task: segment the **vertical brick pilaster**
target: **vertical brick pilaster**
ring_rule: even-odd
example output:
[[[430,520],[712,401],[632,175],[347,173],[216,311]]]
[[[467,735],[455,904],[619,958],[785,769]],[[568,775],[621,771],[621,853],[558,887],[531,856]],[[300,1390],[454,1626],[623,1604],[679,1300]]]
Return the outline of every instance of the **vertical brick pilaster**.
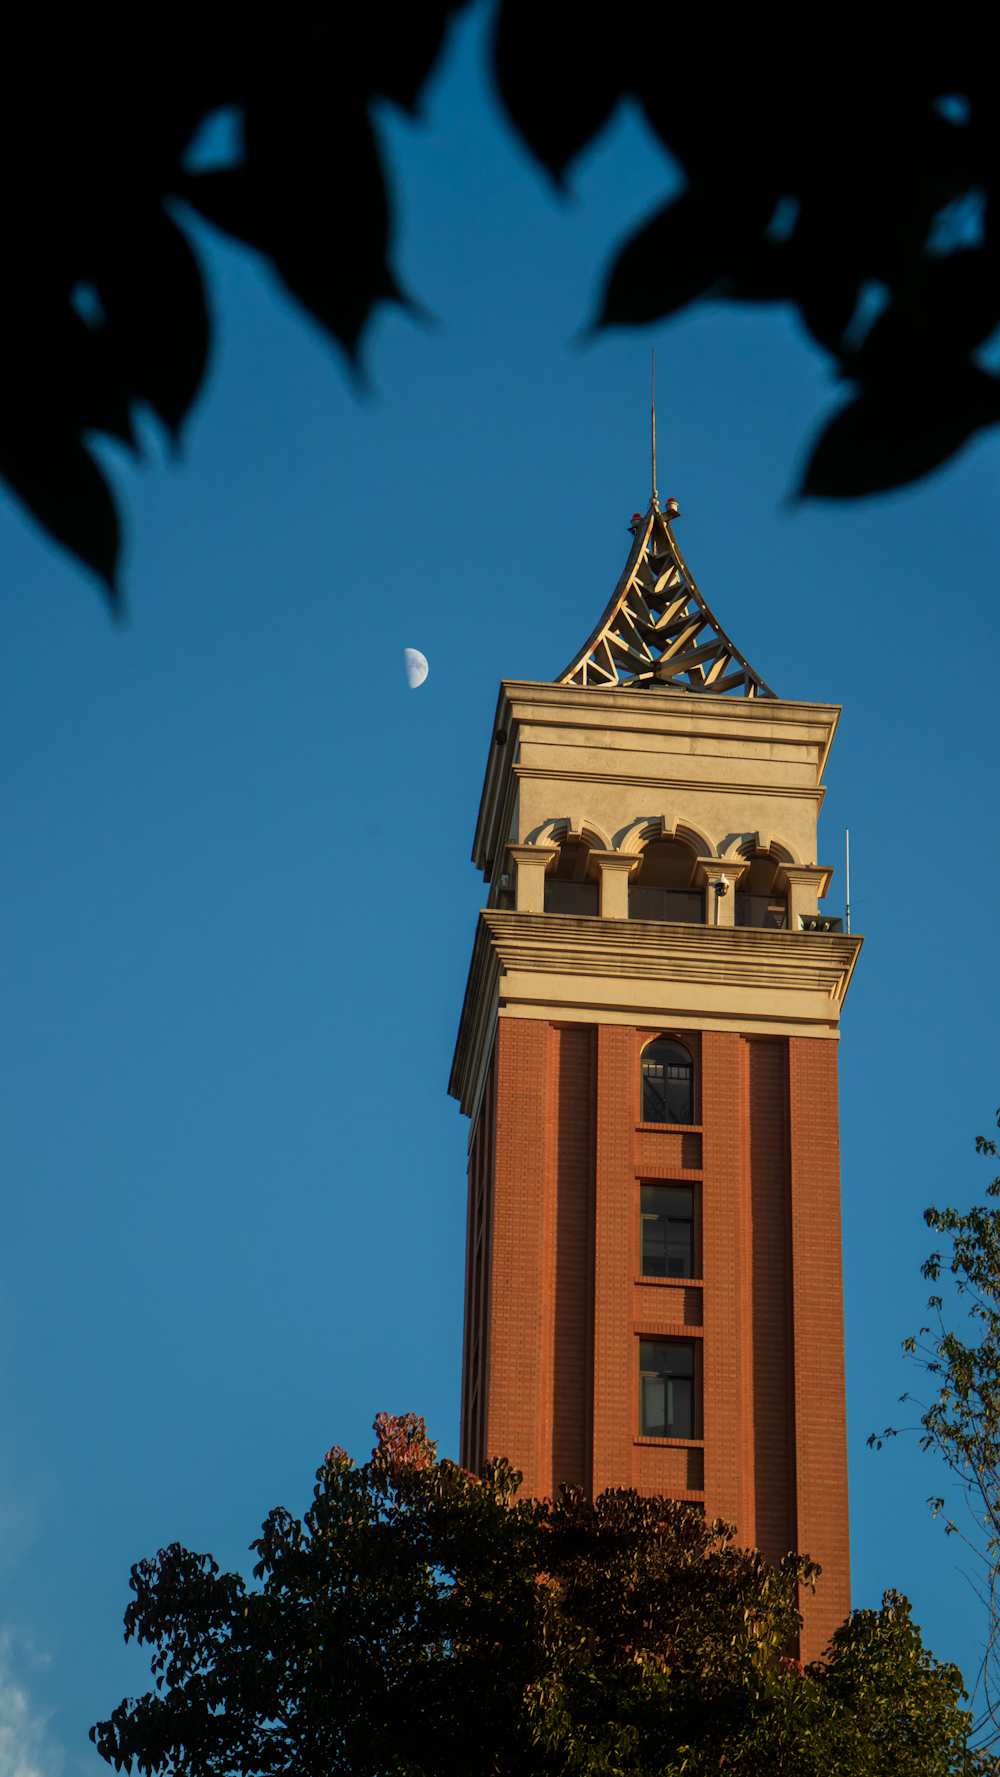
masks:
[[[591,1422],[593,1253],[592,1248],[593,1180],[592,1055],[596,1034],[591,1027],[553,1028],[550,1037],[547,1251],[547,1286],[551,1324],[551,1443],[545,1491],[555,1498],[563,1482],[587,1487],[591,1473],[588,1431]]]
[[[496,1143],[490,1319],[488,1457],[507,1456],[523,1473],[523,1491],[534,1496],[542,1492],[550,1465],[549,1452],[543,1445],[543,1413],[550,1419],[550,1321],[545,1277],[546,1161],[549,1026],[539,1021],[501,1019],[498,1029]]]
[[[632,1484],[632,1439],[637,1410],[638,1378],[632,1320],[632,1227],[634,1198],[633,1159],[636,1092],[635,1040],[633,1031],[623,1026],[599,1026],[597,1034],[597,1076],[595,1148],[593,1492],[595,1496],[609,1487],[626,1487]]]
[[[819,1562],[824,1569],[816,1594],[803,1597],[802,1658],[817,1659],[850,1607],[850,1585],[839,1165],[839,1141],[836,1044],[822,1040],[795,1038],[789,1040],[789,1082],[797,1534],[798,1549]]]
[[[791,1241],[788,1106],[788,1041],[751,1038],[746,1043],[747,1098],[745,1194],[751,1232],[749,1265],[753,1312],[746,1325],[752,1328],[746,1368],[749,1375],[753,1417],[751,1466],[755,1508],[754,1530],[745,1534],[774,1563],[796,1547],[794,1416],[792,1349]]]
[[[460,1461],[474,1473],[479,1473],[485,1459],[485,1440],[488,1409],[488,1365],[492,1271],[493,1203],[495,1171],[497,1051],[494,1039],[481,1106],[470,1150],[468,1174],[466,1281],[463,1352]]]
[[[750,1045],[742,1040],[739,1049],[739,1196],[739,1321],[741,1328],[741,1363],[739,1369],[739,1536],[747,1548],[757,1548],[757,1473],[755,1437],[757,1430],[753,1416],[753,1315],[755,1311],[753,1261],[753,1192],[750,1185],[753,1162],[750,1134],[751,1087],[750,1066]]]
[[[742,1042],[738,1034],[705,1031],[702,1042],[704,1350],[703,1416],[704,1422],[706,1514],[736,1522],[742,1540],[743,1399],[741,1301],[744,1293],[741,1196]]]

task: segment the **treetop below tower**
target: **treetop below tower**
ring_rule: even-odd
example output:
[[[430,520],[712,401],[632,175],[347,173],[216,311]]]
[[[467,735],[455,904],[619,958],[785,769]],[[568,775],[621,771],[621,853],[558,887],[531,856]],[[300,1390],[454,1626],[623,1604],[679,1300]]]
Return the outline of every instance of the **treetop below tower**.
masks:
[[[703,597],[673,535],[671,520],[681,515],[676,501],[670,498],[661,510],[654,495],[645,515],[634,514],[629,526],[635,539],[623,572],[599,624],[555,684],[612,689],[620,685],[637,689],[658,687],[691,692],[731,693],[751,698],[771,698],[777,696],[735,646]]]

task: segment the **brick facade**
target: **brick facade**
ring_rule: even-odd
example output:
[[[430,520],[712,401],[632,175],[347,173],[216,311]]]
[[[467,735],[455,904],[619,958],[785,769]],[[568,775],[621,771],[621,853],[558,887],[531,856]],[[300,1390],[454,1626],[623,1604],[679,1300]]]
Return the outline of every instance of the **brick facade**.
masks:
[[[470,1153],[462,1460],[476,1470],[490,1456],[505,1455],[523,1472],[525,1492],[550,1496],[566,1481],[592,1491],[628,1486],[703,1503],[705,1512],[736,1521],[740,1540],[775,1560],[794,1547],[821,1562],[824,1572],[817,1595],[804,1597],[803,1657],[816,1658],[850,1607],[840,1236],[836,1043],[714,1030],[676,1032],[696,1061],[696,1125],[681,1129],[640,1123],[639,1054],[655,1032],[622,1024],[570,1024],[501,1016]],[[640,1436],[638,1343],[641,1336],[690,1340],[696,1349],[696,1418],[692,1440],[667,1440]],[[695,1190],[697,1276],[680,1283],[641,1276],[639,1189],[656,1179],[683,1182]]]

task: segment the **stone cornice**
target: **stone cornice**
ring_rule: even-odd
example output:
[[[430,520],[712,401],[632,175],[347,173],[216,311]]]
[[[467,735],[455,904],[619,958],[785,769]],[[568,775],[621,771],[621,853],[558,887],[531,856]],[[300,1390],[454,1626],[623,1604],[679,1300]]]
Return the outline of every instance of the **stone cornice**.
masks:
[[[477,928],[448,1088],[449,1095],[458,1099],[462,1110],[471,1120],[469,1139],[471,1145],[476,1126],[475,1113],[481,1101],[497,1018],[501,969],[500,957],[492,940],[485,914],[481,912]]]
[[[854,936],[632,920],[615,920],[553,914],[526,914],[488,910],[481,915],[505,972],[557,973],[637,979],[687,980],[731,987],[820,991],[839,1002],[844,999],[862,939]]]
[[[518,780],[544,780],[571,783],[603,783],[633,787],[653,794],[659,791],[667,793],[682,791],[715,791],[727,794],[765,795],[788,799],[803,798],[814,802],[818,811],[825,797],[826,786],[819,783],[812,785],[769,784],[764,781],[731,782],[706,778],[664,777],[624,772],[577,771],[570,769],[530,766],[517,763],[510,768]]]
[[[505,978],[521,977],[536,981],[569,976],[596,983],[602,980],[688,985],[728,1003],[732,997],[761,994],[761,1018],[780,1018],[778,995],[787,994],[796,1005],[826,1003],[837,1020],[863,941],[860,936],[698,925],[487,910],[480,915],[449,1089],[470,1116],[478,1104]],[[621,1003],[633,1002],[637,1023],[646,1016],[641,996],[628,989]],[[600,1004],[594,1003],[593,1022],[602,1022]]]

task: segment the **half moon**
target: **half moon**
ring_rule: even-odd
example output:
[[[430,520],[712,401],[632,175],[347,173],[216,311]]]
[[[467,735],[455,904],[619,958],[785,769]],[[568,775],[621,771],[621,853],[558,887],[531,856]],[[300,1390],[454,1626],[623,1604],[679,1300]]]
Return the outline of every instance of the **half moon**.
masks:
[[[426,680],[429,670],[428,662],[425,657],[420,651],[409,647],[404,649],[404,657],[406,677],[410,688],[416,689]]]

